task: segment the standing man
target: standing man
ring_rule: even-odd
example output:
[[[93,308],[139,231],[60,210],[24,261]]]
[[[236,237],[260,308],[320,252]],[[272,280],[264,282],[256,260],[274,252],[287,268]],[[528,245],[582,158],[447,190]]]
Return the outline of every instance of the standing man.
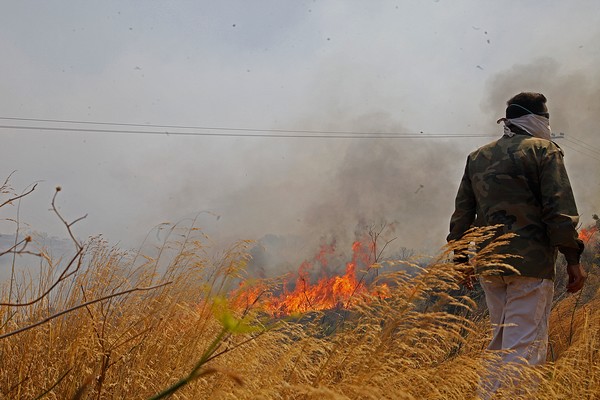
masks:
[[[504,133],[501,138],[478,149],[469,155],[455,202],[455,210],[451,218],[448,241],[459,240],[469,228],[500,225],[499,234],[511,233],[515,235],[508,244],[499,248],[497,253],[516,256],[505,261],[519,273],[507,271],[494,275],[481,275],[480,281],[486,296],[493,332],[489,350],[507,350],[500,361],[533,365],[546,362],[549,316],[553,294],[553,283],[557,250],[565,255],[569,280],[566,290],[573,293],[581,290],[587,275],[578,261],[584,246],[577,233],[578,213],[564,163],[562,150],[552,141],[545,95],[538,93],[522,92],[508,100],[505,117],[496,122],[504,122]],[[493,392],[499,387],[493,379],[486,386]]]

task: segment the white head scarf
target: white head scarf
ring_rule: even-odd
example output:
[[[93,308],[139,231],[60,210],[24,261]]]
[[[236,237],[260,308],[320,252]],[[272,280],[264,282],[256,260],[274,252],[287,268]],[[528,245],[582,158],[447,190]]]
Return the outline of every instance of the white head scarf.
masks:
[[[543,116],[535,114],[528,114],[514,119],[500,118],[496,123],[504,122],[504,135],[510,137],[514,136],[515,133],[511,131],[509,127],[512,125],[517,126],[530,135],[534,137],[551,140],[551,128],[549,124],[549,119]]]

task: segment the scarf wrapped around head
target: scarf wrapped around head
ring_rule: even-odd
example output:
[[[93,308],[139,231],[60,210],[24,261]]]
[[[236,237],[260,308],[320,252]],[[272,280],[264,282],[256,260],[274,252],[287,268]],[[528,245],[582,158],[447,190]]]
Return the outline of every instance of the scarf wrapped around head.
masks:
[[[504,135],[511,137],[516,134],[509,128],[512,126],[516,126],[531,136],[549,140],[551,140],[551,129],[547,112],[539,114],[533,112],[519,104],[513,103],[508,106],[506,113],[507,117],[498,119],[496,123],[504,122]]]
[[[531,136],[544,139],[551,140],[551,129],[548,119],[542,116],[534,114],[528,114],[514,119],[500,118],[496,123],[504,122],[504,135],[511,137],[516,134],[510,129],[510,125],[520,128]]]

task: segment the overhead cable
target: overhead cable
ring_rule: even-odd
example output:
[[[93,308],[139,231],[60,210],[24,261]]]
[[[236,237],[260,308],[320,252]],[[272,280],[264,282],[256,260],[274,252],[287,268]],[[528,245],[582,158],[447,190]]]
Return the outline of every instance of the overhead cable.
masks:
[[[54,119],[26,118],[0,116],[0,120],[5,120],[61,124],[119,126],[167,129],[190,130],[240,132],[282,133],[299,134],[330,135],[375,135],[400,136],[425,135],[437,137],[487,137],[491,135],[487,134],[434,134],[414,133],[382,132],[352,131],[346,130],[318,130],[296,129],[253,128],[242,127],[204,126],[174,125],[163,125],[146,123],[142,124],[138,123],[125,123],[98,121],[66,120]],[[110,131],[141,133],[146,133],[139,131],[128,131],[111,129]],[[169,134],[178,134],[174,131],[169,131]],[[163,135],[167,131],[159,131]]]
[[[166,128],[170,130],[150,130],[128,129],[96,128],[55,126],[11,125],[0,125],[0,129],[30,130],[68,132],[84,132],[118,134],[200,136],[235,137],[292,138],[355,139],[405,139],[410,138],[414,139],[435,138],[469,138],[492,137],[488,134],[436,134],[414,133],[400,133],[345,131],[292,130],[282,129],[229,128],[221,127],[173,127],[157,125],[128,124],[126,125],[131,126],[158,128]],[[99,122],[90,125],[107,125],[122,126],[126,124],[98,123]],[[86,124],[83,122],[72,122],[79,124]]]
[[[600,155],[600,150],[585,142],[569,135],[569,137],[565,136],[564,139],[576,145],[589,151],[597,154]]]
[[[592,154],[588,153],[585,152],[580,149],[577,148],[565,143],[561,143],[561,147],[565,147],[570,149],[585,156],[589,157],[598,161],[600,161],[600,157],[599,157],[593,153]]]
[[[487,138],[497,136],[496,134],[471,134],[465,133],[447,134],[428,134],[421,132],[417,133],[352,131],[344,130],[337,131],[331,130],[281,129],[234,127],[210,126],[170,125],[92,121],[53,119],[31,118],[0,116],[0,120],[20,122],[30,122],[42,123],[45,125],[0,125],[0,129],[31,130],[65,132],[81,132],[115,134],[185,136],[241,137],[276,138],[306,138],[329,139],[419,139],[442,138]],[[574,136],[562,134],[555,139],[568,141],[578,148],[564,144],[564,146],[596,159],[595,155],[600,156],[600,150]],[[150,129],[119,129],[114,127],[148,128]],[[107,128],[90,128],[90,126],[104,126]],[[582,152],[582,150],[593,154],[592,155]]]

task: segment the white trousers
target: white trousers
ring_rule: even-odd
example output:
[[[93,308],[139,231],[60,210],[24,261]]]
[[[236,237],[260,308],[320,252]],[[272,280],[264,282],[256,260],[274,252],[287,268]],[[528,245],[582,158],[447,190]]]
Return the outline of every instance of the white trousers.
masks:
[[[501,354],[501,363],[512,363],[534,365],[544,363],[546,359],[548,340],[548,322],[553,296],[554,286],[552,280],[518,276],[481,276],[480,281],[485,293],[493,334],[488,350],[504,350]],[[488,395],[481,398],[487,398],[500,387],[496,371],[499,366],[490,365],[488,377],[481,383]]]

